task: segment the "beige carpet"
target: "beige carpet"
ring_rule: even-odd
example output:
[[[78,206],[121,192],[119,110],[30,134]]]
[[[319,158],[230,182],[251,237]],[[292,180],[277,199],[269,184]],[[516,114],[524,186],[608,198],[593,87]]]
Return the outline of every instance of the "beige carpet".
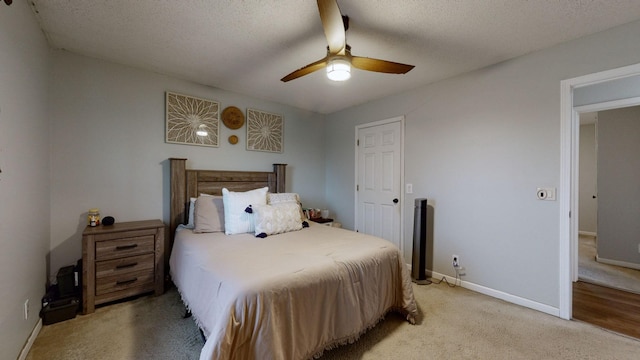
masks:
[[[461,288],[451,288],[444,284],[437,285],[413,286],[422,316],[417,325],[412,325],[392,314],[356,342],[325,353],[321,359],[531,359],[637,359],[640,352],[640,341],[614,334],[582,322],[568,321],[518,306]],[[113,360],[144,359],[198,359],[202,342],[198,331],[192,320],[181,318],[183,310],[177,291],[171,290],[159,297],[145,297],[124,303],[99,308],[94,314],[43,327],[26,359],[33,360],[46,359],[50,360],[97,359]]]
[[[638,270],[596,262],[596,241],[594,237],[588,236],[579,236],[579,266],[578,275],[580,280],[587,282],[610,287],[640,294],[640,270]]]

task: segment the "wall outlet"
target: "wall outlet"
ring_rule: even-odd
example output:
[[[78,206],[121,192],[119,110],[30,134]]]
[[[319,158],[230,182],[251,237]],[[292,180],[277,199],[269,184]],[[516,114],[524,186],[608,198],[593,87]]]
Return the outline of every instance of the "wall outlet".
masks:
[[[452,265],[455,269],[456,268],[460,267],[459,256],[454,254],[453,256],[452,254]]]
[[[458,267],[457,270],[458,276],[465,276],[466,274],[466,269],[463,267]]]
[[[28,320],[29,314],[29,299],[26,299],[24,303],[24,319],[27,320]]]

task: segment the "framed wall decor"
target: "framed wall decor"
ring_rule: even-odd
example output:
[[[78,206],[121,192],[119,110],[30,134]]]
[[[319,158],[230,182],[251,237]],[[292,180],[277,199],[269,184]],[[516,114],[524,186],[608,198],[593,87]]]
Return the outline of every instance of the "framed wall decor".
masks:
[[[282,115],[275,114],[253,109],[247,109],[246,124],[247,122],[247,150],[283,153],[283,142],[284,120]]]
[[[170,92],[166,92],[166,127],[165,142],[171,143],[216,147],[219,147],[219,131],[220,125],[219,114],[220,104],[215,101]]]

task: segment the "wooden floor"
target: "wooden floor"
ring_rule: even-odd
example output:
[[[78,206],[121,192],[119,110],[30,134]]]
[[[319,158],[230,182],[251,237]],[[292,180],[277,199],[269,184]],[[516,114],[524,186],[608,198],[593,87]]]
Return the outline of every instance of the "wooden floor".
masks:
[[[640,339],[640,295],[579,281],[574,283],[573,288],[573,318],[579,320],[599,326],[606,329]]]

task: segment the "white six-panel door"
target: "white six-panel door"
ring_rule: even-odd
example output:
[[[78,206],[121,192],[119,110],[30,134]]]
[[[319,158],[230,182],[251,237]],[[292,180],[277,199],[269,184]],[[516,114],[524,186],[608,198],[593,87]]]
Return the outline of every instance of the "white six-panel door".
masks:
[[[357,137],[357,180],[356,229],[361,232],[381,237],[393,242],[401,249],[401,224],[402,168],[402,118],[381,122],[369,125],[361,125],[356,129]]]

